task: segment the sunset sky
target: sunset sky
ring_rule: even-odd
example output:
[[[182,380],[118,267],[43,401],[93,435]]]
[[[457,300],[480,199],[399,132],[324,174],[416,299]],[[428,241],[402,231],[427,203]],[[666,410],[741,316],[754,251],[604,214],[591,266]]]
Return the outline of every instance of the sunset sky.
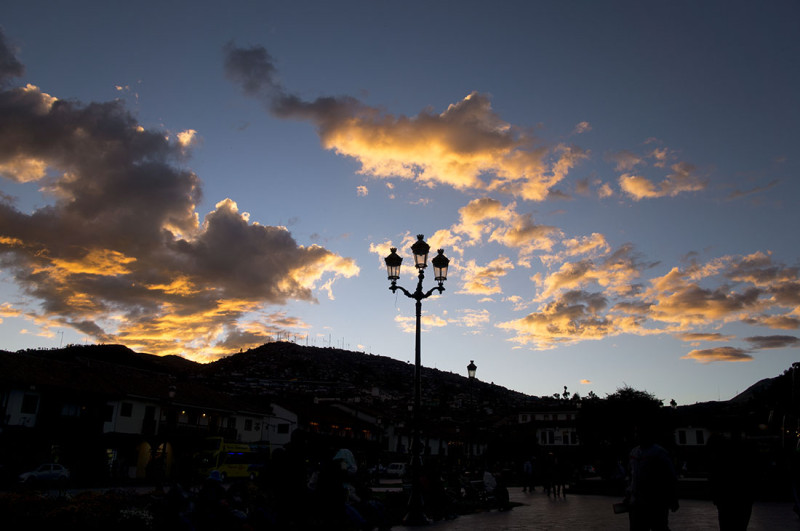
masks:
[[[730,398],[762,378],[776,376],[800,358],[800,5],[796,1],[612,2],[576,1],[306,2],[58,2],[30,0],[5,4],[0,19],[0,347],[6,350],[89,343],[120,343],[140,352],[180,355],[204,362],[279,338],[382,355],[414,363],[414,302],[389,290],[383,259],[394,245],[405,259],[399,284],[411,290],[417,285],[409,247],[420,233],[452,260],[445,292],[423,302],[422,364],[462,374],[474,359],[479,379],[538,396],[568,391],[603,396],[626,384],[680,404]]]

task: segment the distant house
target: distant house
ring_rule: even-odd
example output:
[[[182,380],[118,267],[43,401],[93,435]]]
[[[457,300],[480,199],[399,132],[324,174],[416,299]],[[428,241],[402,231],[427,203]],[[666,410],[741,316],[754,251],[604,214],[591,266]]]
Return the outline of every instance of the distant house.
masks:
[[[682,426],[683,427],[678,427],[674,430],[675,444],[682,447],[689,446],[702,446],[706,445],[712,432],[708,429],[700,427]]]
[[[110,475],[122,478],[142,478],[154,473],[190,472],[192,455],[201,448],[206,437],[221,437],[230,442],[248,443],[263,451],[284,446],[297,426],[297,415],[276,404],[264,408],[238,400],[191,381],[180,381],[168,373],[132,367],[95,359],[48,359],[46,353],[38,354],[0,352],[0,391],[2,419],[0,442],[5,447],[19,448],[28,454],[21,461],[79,461],[93,470],[83,470],[84,475]],[[104,456],[105,466],[96,458],[98,454]]]
[[[32,389],[7,389],[3,395],[4,425],[11,426],[32,427],[36,425],[41,396],[34,388]]]
[[[540,446],[575,446],[579,444],[576,425],[578,409],[548,406],[543,405],[541,409],[518,413],[518,424],[532,424],[535,428],[536,440]]]

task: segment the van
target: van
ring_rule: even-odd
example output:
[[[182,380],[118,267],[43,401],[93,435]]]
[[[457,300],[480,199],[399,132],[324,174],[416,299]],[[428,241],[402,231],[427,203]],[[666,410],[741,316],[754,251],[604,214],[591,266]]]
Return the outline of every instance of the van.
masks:
[[[407,463],[390,463],[386,470],[386,474],[393,477],[401,477],[405,475],[407,470]]]

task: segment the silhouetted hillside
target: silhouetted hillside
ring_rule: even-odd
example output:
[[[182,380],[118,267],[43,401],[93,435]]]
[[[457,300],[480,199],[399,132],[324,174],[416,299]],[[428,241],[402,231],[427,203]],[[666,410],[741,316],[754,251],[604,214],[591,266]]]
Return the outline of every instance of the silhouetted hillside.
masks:
[[[396,403],[395,407],[402,409],[412,400],[414,365],[383,356],[332,348],[305,346],[287,342],[273,342],[205,364],[198,363],[176,356],[161,356],[136,352],[122,345],[72,345],[59,349],[26,349],[16,353],[59,362],[77,361],[105,363],[168,375],[184,380],[191,379],[233,396],[258,397],[262,399],[333,399],[369,402]],[[478,380],[472,382],[464,375],[422,367],[422,392],[424,405],[430,409],[469,408],[498,416],[544,402],[552,402],[552,397],[537,398]],[[791,369],[778,376],[757,382],[728,402],[730,406],[758,403],[764,404],[783,402],[792,393]]]
[[[394,401],[407,405],[412,397],[414,365],[387,357],[337,349],[306,346],[277,341],[203,365],[200,372],[213,387],[224,388],[234,394],[247,394],[270,395],[276,398],[313,395],[319,398],[327,398]],[[536,398],[503,387],[475,380],[472,390],[468,377],[449,372],[422,367],[422,388],[423,402],[430,408],[474,405],[501,413],[523,406]]]
[[[152,372],[167,373],[177,376],[195,374],[202,365],[174,355],[164,356],[142,353],[138,353],[122,345],[114,344],[101,344],[99,345],[72,345],[59,349],[46,350],[38,349],[28,349],[19,352],[29,355],[60,361],[74,361],[79,359],[113,364]]]

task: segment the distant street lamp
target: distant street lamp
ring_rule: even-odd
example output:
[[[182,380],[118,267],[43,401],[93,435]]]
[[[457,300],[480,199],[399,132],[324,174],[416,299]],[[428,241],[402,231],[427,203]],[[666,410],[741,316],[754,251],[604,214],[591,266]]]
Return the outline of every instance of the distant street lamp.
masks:
[[[449,259],[444,256],[444,251],[440,248],[437,255],[431,260],[434,270],[434,278],[438,285],[423,293],[422,285],[430,246],[425,242],[423,235],[418,235],[417,240],[411,247],[415,262],[415,266],[418,270],[418,282],[415,292],[410,292],[396,283],[399,278],[402,257],[396,254],[397,248],[391,247],[391,253],[385,259],[389,279],[391,282],[390,289],[394,294],[398,290],[416,301],[416,331],[415,354],[413,422],[412,458],[411,463],[412,482],[407,514],[404,519],[404,525],[424,525],[430,523],[424,512],[421,483],[421,449],[420,426],[421,392],[421,361],[420,340],[422,300],[430,297],[435,290],[441,294],[445,289],[442,284],[446,280]]]
[[[470,364],[467,367],[469,380],[471,381],[475,379],[477,366],[474,364],[474,360],[471,360]]]
[[[476,374],[477,367],[472,359],[467,367],[469,381],[470,395],[470,409],[469,407],[470,414],[469,423],[468,442],[467,455],[468,461],[471,461],[472,453],[473,418],[474,414],[474,407],[473,384]]]

